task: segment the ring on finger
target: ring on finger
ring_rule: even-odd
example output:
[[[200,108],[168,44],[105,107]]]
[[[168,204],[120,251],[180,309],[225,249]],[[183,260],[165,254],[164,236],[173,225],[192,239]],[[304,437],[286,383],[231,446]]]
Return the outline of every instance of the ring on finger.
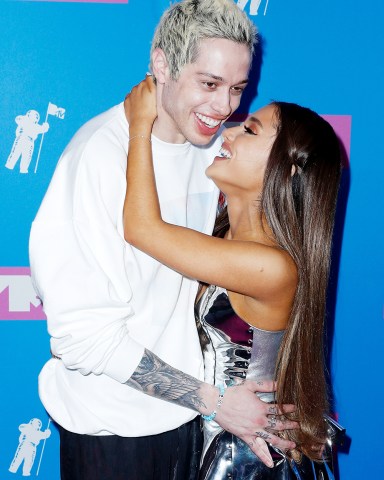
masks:
[[[269,424],[269,428],[274,429],[276,427],[277,419],[276,415],[270,415],[268,419]]]

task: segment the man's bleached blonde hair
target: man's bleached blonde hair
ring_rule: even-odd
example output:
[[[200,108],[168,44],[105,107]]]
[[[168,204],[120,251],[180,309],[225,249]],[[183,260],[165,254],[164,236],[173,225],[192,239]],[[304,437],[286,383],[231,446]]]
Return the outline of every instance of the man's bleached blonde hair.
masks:
[[[256,43],[256,27],[243,11],[231,0],[183,0],[171,6],[162,16],[154,34],[151,50],[151,62],[150,66],[152,71],[152,53],[157,48],[162,49],[166,56],[172,80],[177,80],[182,68],[186,65],[194,62],[198,56],[200,41],[209,38],[221,38],[233,41],[240,44],[245,44],[249,49],[251,57]]]

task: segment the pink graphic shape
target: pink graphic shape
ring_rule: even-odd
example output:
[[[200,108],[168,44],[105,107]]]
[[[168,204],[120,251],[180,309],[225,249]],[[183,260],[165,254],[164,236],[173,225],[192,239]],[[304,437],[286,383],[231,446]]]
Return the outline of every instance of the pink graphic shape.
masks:
[[[16,0],[18,1],[22,1],[41,2],[47,2],[54,3],[52,2],[61,3],[94,3],[115,4],[128,4],[128,0]]]
[[[41,302],[36,295],[33,288],[30,276],[30,267],[0,267],[0,320],[45,320],[46,318],[42,308]]]
[[[349,168],[350,162],[350,151],[351,135],[352,115],[322,115],[323,118],[331,124],[334,130],[338,136],[344,148],[344,152],[343,158],[344,162],[344,166]]]
[[[324,119],[330,123],[339,138],[344,149],[343,155],[343,159],[344,167],[349,168],[350,158],[351,129],[352,121],[352,115],[333,115],[325,114],[321,115]],[[228,127],[232,126],[243,121],[247,118],[248,114],[235,113],[230,117],[226,123]]]

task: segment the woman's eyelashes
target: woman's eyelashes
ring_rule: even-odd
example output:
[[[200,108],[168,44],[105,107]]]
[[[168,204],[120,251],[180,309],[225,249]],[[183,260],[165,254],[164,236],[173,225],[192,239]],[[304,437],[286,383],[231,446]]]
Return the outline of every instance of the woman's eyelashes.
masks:
[[[248,134],[257,135],[257,133],[255,132],[250,128],[245,125],[243,126],[244,128],[244,132]]]

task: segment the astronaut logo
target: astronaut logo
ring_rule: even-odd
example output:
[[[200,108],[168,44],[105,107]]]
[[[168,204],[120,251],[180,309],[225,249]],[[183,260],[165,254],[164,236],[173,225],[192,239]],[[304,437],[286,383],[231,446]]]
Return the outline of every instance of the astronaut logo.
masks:
[[[9,170],[13,170],[20,158],[19,170],[21,174],[28,174],[29,168],[33,156],[35,144],[35,140],[41,135],[40,144],[36,163],[34,171],[36,173],[45,133],[49,131],[48,115],[54,116],[60,119],[64,119],[65,113],[65,109],[59,107],[49,102],[44,123],[39,124],[40,114],[35,110],[28,110],[25,115],[19,115],[14,119],[17,125],[15,139],[12,148],[5,165]]]
[[[41,420],[33,417],[28,424],[21,424],[19,427],[20,434],[19,439],[19,443],[12,461],[9,468],[9,472],[16,474],[19,468],[23,463],[22,470],[22,476],[30,476],[33,465],[35,460],[37,448],[41,440],[44,440],[40,456],[40,459],[36,475],[38,474],[43,453],[46,439],[50,437],[51,433],[49,426],[50,420],[45,430],[41,430],[42,424]]]
[[[247,4],[250,3],[249,12],[250,16],[258,15],[260,5],[262,2],[262,0],[237,0],[237,4],[240,9],[244,10]],[[267,12],[269,1],[270,0],[266,0],[264,9],[263,14],[265,16]]]
[[[34,143],[38,135],[46,133],[49,128],[49,124],[46,122],[39,124],[40,116],[38,112],[34,110],[30,110],[24,115],[20,115],[15,118],[17,126],[16,133],[16,137],[13,144],[11,152],[5,165],[6,168],[13,170],[20,157],[20,173],[28,173],[28,169],[31,162],[34,149]]]

